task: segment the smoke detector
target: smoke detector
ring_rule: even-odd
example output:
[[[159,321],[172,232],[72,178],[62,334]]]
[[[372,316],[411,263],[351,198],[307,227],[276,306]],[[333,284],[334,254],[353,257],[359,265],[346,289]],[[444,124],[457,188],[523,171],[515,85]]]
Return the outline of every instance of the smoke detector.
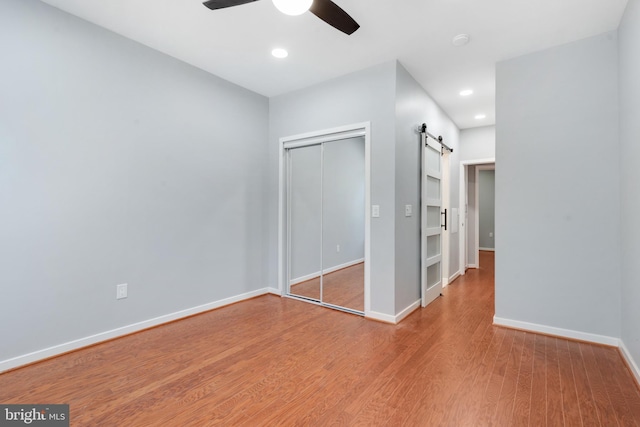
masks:
[[[467,34],[459,34],[452,39],[452,44],[455,46],[463,46],[469,43],[471,37]]]

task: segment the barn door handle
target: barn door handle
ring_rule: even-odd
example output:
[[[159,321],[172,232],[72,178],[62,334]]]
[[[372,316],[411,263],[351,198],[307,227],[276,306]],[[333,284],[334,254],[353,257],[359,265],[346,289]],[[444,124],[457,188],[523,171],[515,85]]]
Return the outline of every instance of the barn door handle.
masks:
[[[444,231],[447,231],[447,209],[445,209],[444,212],[441,212],[441,215],[444,215],[444,225],[441,225],[441,227],[444,227]]]

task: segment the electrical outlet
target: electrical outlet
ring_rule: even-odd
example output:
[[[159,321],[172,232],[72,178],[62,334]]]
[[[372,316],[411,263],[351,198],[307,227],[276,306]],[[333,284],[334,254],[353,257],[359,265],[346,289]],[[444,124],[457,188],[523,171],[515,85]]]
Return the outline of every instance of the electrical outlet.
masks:
[[[372,216],[373,218],[377,218],[380,217],[380,206],[378,205],[372,205]]]
[[[122,299],[127,298],[128,288],[127,290],[128,285],[126,284],[121,284],[117,285],[117,292],[116,299]]]
[[[490,232],[489,235],[490,238],[493,238],[494,237],[494,233],[492,232]]]
[[[336,250],[339,254],[340,251],[340,246],[338,243]]]
[[[412,215],[412,205],[408,204],[410,205],[405,205],[405,217],[411,217]]]

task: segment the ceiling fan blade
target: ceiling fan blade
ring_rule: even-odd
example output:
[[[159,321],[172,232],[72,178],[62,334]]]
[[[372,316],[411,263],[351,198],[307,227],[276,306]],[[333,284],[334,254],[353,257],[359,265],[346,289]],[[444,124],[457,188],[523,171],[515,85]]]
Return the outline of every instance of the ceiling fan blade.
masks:
[[[204,6],[212,10],[215,10],[240,5],[257,1],[259,0],[208,0],[203,2]]]
[[[331,0],[314,0],[312,5],[309,10],[316,16],[335,28],[349,35],[355,32],[360,26],[353,18]]]

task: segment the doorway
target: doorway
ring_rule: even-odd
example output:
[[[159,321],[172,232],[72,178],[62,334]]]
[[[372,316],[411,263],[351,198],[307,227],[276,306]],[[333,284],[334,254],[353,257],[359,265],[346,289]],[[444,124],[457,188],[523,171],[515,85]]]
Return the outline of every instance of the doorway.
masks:
[[[280,244],[279,283],[281,295],[292,298],[364,316],[370,304],[369,267],[369,226],[370,222],[369,207],[369,124],[353,125],[284,138],[280,140]]]
[[[480,171],[495,171],[495,158],[490,158],[486,159],[482,159],[462,161],[460,169],[460,203],[461,209],[459,221],[460,237],[459,245],[460,251],[459,255],[460,263],[459,268],[461,276],[465,274],[467,268],[478,268],[481,259],[480,254],[480,223],[479,214],[480,204],[479,189]],[[487,237],[491,234],[490,239],[493,240],[495,236],[494,230],[486,230]]]
[[[478,268],[483,267],[482,258],[479,251],[490,252],[495,252],[495,165],[479,165],[475,167],[476,177],[476,190],[475,241],[476,259],[478,262]]]

